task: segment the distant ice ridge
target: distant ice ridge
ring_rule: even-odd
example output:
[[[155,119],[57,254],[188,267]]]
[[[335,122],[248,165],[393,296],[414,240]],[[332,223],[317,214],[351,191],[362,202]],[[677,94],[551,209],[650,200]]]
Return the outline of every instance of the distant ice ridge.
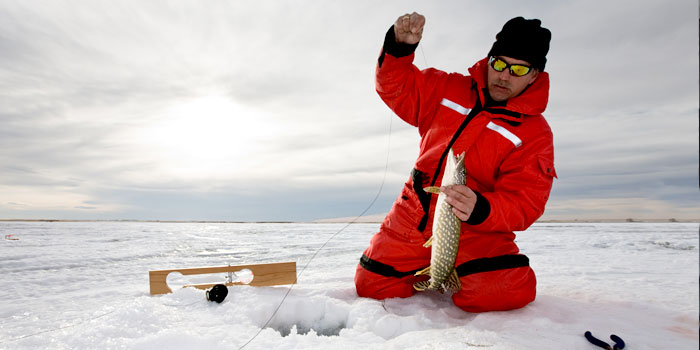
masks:
[[[357,297],[352,279],[359,258],[379,224],[351,224],[309,262],[314,252],[346,224],[203,224],[147,223],[0,223],[0,235],[12,234],[20,240],[0,241],[0,349],[72,349],[79,348],[178,349],[207,348],[237,349],[258,332],[276,309],[289,287],[231,287],[225,301],[220,304],[206,302],[203,291],[185,288],[168,295],[152,296],[148,295],[148,270],[170,268],[289,261],[297,261],[299,281],[270,323],[245,349],[335,349],[354,348],[383,349],[592,349],[582,335],[588,329],[605,340],[612,332],[624,338],[630,349],[698,349],[698,224],[686,223],[558,223],[538,224],[516,236],[519,247],[528,255],[538,278],[538,300],[520,310],[480,314],[465,313],[453,306],[448,295],[425,292],[408,299],[372,300]]]

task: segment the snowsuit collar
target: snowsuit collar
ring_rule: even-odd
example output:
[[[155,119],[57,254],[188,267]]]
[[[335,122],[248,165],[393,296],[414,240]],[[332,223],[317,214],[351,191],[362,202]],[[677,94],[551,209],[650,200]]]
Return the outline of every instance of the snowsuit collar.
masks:
[[[501,104],[489,105],[484,106],[489,112],[501,114],[503,118],[515,121],[522,121],[522,118],[529,115],[541,115],[545,110],[548,102],[549,82],[549,77],[547,72],[541,71],[536,80],[519,95],[506,101],[505,105]],[[490,97],[485,99],[487,92],[487,79],[488,57],[479,61],[468,70],[476,83],[480,96],[480,101],[491,101]]]

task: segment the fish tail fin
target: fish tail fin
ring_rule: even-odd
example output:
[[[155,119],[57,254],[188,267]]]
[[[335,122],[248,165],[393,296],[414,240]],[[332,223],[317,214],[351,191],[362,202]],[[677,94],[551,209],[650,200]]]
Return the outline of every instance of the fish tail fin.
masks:
[[[441,187],[435,186],[431,186],[423,188],[424,191],[428,193],[439,194],[441,193],[440,188]]]
[[[461,290],[461,282],[455,268],[452,272],[444,284],[445,290],[452,292],[457,292]]]
[[[427,281],[422,281],[414,283],[413,288],[418,291],[424,291],[430,287],[430,281],[425,280]]]

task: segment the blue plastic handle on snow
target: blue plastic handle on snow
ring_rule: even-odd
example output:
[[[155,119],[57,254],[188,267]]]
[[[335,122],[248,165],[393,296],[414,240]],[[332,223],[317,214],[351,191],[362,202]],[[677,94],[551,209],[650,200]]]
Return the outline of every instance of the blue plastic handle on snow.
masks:
[[[611,350],[613,350],[612,349],[609,344],[606,343],[601,340],[594,337],[590,331],[585,331],[584,335],[588,341],[594,345],[595,345],[604,349]]]
[[[621,350],[625,347],[625,343],[621,338],[614,334],[609,337],[616,343],[614,347],[613,345],[613,350]]]
[[[609,337],[615,342],[615,345],[611,347],[609,344],[593,336],[590,331],[585,331],[584,335],[588,341],[592,344],[607,350],[620,350],[624,349],[625,345],[624,341],[621,338],[614,334]]]

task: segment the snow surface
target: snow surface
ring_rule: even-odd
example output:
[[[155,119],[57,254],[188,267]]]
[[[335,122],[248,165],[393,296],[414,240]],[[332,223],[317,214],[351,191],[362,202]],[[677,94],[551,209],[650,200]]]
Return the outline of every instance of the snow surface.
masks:
[[[238,224],[101,222],[81,223],[58,222],[0,222],[0,238],[10,234],[19,240],[0,240],[0,349],[239,349],[258,333],[245,349],[512,349],[597,349],[582,337],[586,329],[606,341],[613,332],[626,340],[628,349],[698,349],[698,223],[538,224],[518,235],[517,242],[530,261],[539,278],[537,300],[521,310],[476,314],[466,313],[453,306],[448,295],[428,292],[406,299],[373,300],[356,297],[353,280],[356,263],[379,224],[353,224],[337,235],[311,260],[314,253],[346,224]],[[206,302],[204,291],[178,287],[171,295],[149,296],[148,270],[259,263],[297,261],[299,283],[293,286],[257,287],[233,286],[223,304]],[[169,275],[170,286],[202,282],[201,277]],[[267,328],[262,327],[289,293]],[[205,276],[212,282],[225,280],[222,276]]]

